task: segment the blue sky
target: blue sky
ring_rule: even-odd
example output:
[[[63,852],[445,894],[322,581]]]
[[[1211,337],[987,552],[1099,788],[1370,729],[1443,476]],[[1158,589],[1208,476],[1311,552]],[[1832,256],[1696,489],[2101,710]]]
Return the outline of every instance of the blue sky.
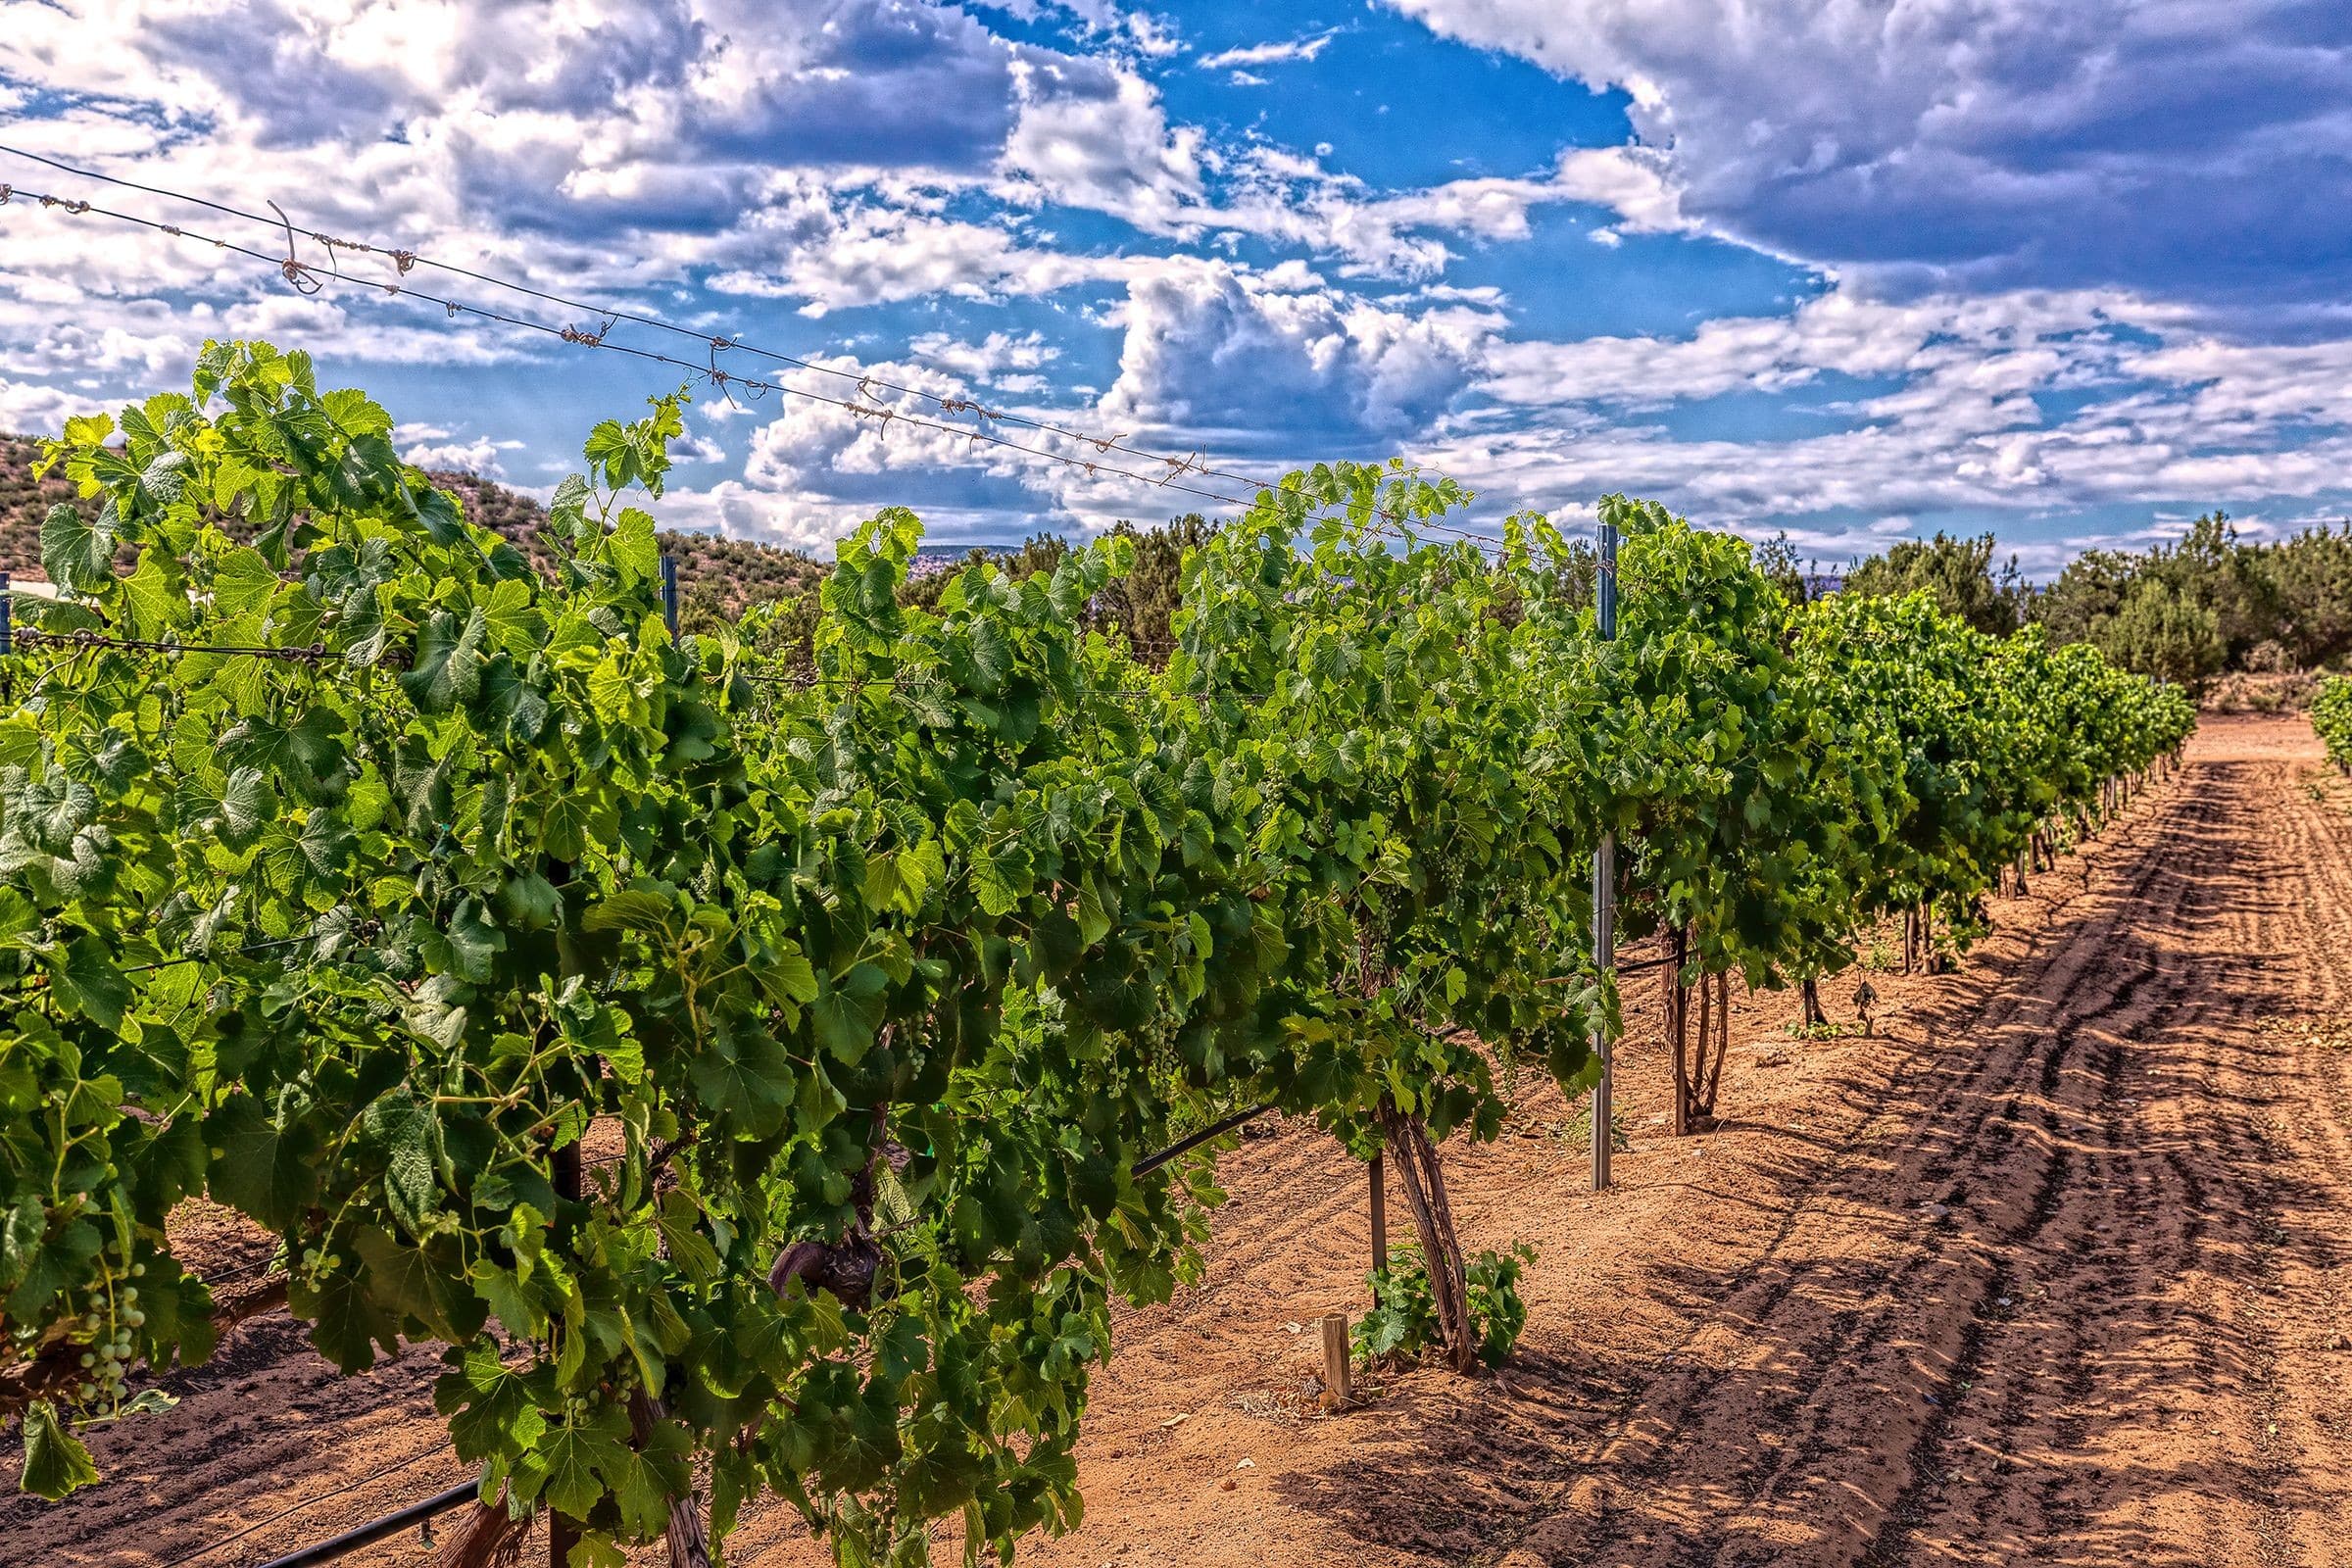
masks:
[[[1490,519],[1526,506],[1580,519],[1599,493],[1623,489],[1834,562],[1935,528],[1990,529],[2037,574],[2090,544],[2151,540],[2219,506],[2258,536],[2352,514],[2352,7],[2300,0],[1432,0],[1127,8],[1106,0],[941,5],[864,0],[0,0],[0,143],[254,210],[274,199],[304,227],[407,249],[852,372],[776,378],[840,394],[871,371],[864,399],[908,415],[961,399],[1260,475],[1323,458],[1405,456],[1461,478]],[[352,287],[301,298],[269,267],[19,201],[0,209],[0,428],[55,429],[67,415],[178,383],[207,335],[261,335],[305,348],[392,408],[411,455],[543,491],[569,466],[585,426],[677,384],[679,372]],[[1002,539],[1159,518],[1190,504],[1159,489],[786,395],[732,400],[701,385],[666,522],[819,548],[882,504],[915,506],[939,539]],[[116,190],[105,203],[269,250],[283,237],[159,198]],[[561,327],[599,320],[466,282],[457,295]],[[80,197],[97,187],[0,156],[0,181]],[[682,341],[623,323],[609,341],[677,351]],[[1101,457],[1081,442],[1005,430],[1068,456]]]

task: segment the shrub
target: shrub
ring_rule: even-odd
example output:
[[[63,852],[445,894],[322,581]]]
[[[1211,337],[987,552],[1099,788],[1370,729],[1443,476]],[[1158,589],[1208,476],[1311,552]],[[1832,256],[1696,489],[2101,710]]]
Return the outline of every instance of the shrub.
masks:
[[[1440,1342],[1434,1295],[1419,1248],[1408,1245],[1396,1250],[1389,1269],[1369,1271],[1367,1278],[1376,1304],[1354,1327],[1351,1337],[1356,1355],[1368,1362],[1389,1358],[1411,1361]],[[1527,1309],[1517,1288],[1521,1272],[1537,1256],[1531,1245],[1517,1241],[1499,1254],[1489,1249],[1466,1264],[1470,1328],[1482,1360],[1491,1367],[1505,1361],[1525,1326]]]

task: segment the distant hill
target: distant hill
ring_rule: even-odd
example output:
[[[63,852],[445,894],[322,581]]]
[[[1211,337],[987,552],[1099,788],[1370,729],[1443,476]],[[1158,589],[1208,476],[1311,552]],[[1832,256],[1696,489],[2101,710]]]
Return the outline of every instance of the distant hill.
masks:
[[[678,562],[681,605],[689,621],[702,614],[733,620],[754,605],[812,592],[832,568],[804,554],[765,545],[693,532],[663,531],[660,536],[662,547]],[[39,457],[38,443],[30,437],[0,435],[0,568],[23,580],[45,580],[40,549],[41,522],[52,505],[79,504],[73,485],[56,472],[36,481],[31,471]],[[542,537],[546,510],[536,501],[477,475],[433,470],[429,477],[459,498],[468,518],[503,535],[543,566],[549,559]]]

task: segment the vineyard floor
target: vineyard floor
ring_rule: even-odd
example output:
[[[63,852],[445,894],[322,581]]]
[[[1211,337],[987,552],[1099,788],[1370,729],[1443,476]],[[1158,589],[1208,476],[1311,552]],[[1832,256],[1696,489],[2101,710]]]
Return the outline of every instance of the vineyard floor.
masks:
[[[1424,1369],[1375,1381],[1359,1409],[1325,1417],[1311,1398],[1322,1312],[1361,1309],[1368,1233],[1362,1171],[1311,1128],[1277,1128],[1230,1155],[1205,1277],[1166,1308],[1122,1315],[1117,1359],[1099,1380],[1079,1461],[1089,1513],[1080,1532],[1025,1547],[1022,1561],[1056,1567],[1329,1568],[1335,1565],[2069,1564],[2352,1565],[2352,792],[2324,768],[2304,722],[2209,718],[2184,770],[2019,899],[1995,902],[1996,931],[1953,976],[1866,975],[1881,997],[1874,1037],[1796,1042],[1783,998],[1739,1004],[1719,1131],[1669,1139],[1654,996],[1637,997],[1620,1077],[1618,1189],[1593,1196],[1570,1106],[1533,1091],[1499,1145],[1446,1150],[1456,1217],[1471,1248],[1533,1242],[1527,1336],[1507,1368],[1470,1381]],[[246,1329],[213,1367],[172,1380],[182,1406],[93,1442],[110,1483],[61,1506],[0,1502],[0,1562],[162,1568],[238,1529],[260,1527],[190,1568],[241,1568],[462,1479],[424,1397],[433,1364],[417,1354],[356,1384],[332,1380],[280,1320]],[[752,1568],[803,1568],[824,1557],[774,1509],[734,1537],[729,1561]],[[425,1560],[414,1533],[348,1560],[387,1568]],[[1856,970],[1824,987],[1833,1018],[1851,1018]]]

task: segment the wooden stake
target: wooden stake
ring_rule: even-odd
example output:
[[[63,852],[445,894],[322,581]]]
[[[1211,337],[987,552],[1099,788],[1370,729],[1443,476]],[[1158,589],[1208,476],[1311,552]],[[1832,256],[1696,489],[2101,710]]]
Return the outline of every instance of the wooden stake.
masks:
[[[1389,1254],[1385,1199],[1385,1167],[1382,1153],[1375,1152],[1369,1164],[1369,1196],[1373,1269],[1384,1274],[1389,1269]]]
[[[1348,1313],[1335,1311],[1324,1318],[1322,1324],[1327,1407],[1335,1410],[1348,1404],[1351,1397],[1350,1362]]]

